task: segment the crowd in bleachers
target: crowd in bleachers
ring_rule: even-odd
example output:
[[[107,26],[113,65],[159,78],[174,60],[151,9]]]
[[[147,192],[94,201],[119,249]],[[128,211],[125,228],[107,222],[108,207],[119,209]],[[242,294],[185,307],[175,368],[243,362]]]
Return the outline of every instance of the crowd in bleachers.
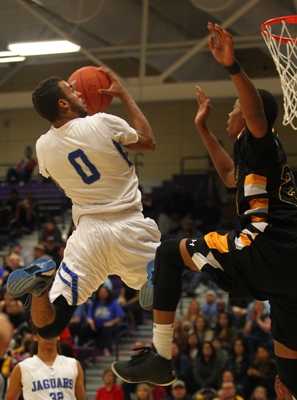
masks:
[[[129,384],[120,384],[124,400],[159,400],[160,398],[210,400],[210,399],[259,400],[275,399],[274,382],[276,371],[276,365],[273,358],[273,348],[270,330],[269,305],[265,302],[249,300],[237,302],[228,302],[217,296],[217,287],[201,274],[190,271],[186,271],[183,280],[183,295],[191,298],[188,309],[183,316],[175,319],[172,352],[179,384],[168,388],[160,394],[158,388],[147,385],[129,388]],[[16,229],[17,233],[12,238],[0,269],[0,312],[6,313],[14,327],[14,335],[5,358],[0,363],[0,387],[4,388],[6,381],[17,362],[29,356],[32,342],[30,312],[26,307],[27,295],[20,299],[11,299],[6,290],[7,277],[12,271],[30,265],[36,258],[45,257],[52,259],[59,265],[62,259],[66,241],[52,216],[47,218],[39,234],[39,239],[30,252],[21,246],[21,235],[35,230],[38,217],[38,204],[32,192],[28,191],[24,199],[19,199],[17,190],[13,189],[9,200],[1,207],[1,222]],[[121,320],[133,330],[142,322],[144,314],[139,304],[137,292],[123,284],[120,291],[115,291],[110,280],[106,281],[86,304],[79,306],[60,341],[62,353],[69,356],[77,356],[77,349],[91,342],[99,353],[108,356],[114,352],[115,332]],[[235,194],[231,191],[226,194],[226,201],[222,202],[215,196],[206,197],[203,201],[192,196],[182,187],[178,186],[171,197],[164,204],[157,218],[163,241],[168,238],[200,237],[212,230],[237,228],[239,224],[235,204]],[[201,305],[196,298],[197,288],[203,283],[209,287]],[[154,208],[154,201],[146,196],[145,212]],[[69,228],[68,237],[75,228],[72,223]]]

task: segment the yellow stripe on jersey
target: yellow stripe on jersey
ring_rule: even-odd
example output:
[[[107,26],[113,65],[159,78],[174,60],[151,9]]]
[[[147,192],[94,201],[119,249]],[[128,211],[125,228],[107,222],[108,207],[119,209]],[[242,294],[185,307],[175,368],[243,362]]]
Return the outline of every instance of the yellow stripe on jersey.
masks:
[[[222,235],[221,235],[217,232],[210,232],[210,233],[204,236],[204,238],[208,247],[211,249],[216,249],[221,253],[225,253],[229,251],[227,239],[228,234]]]
[[[250,245],[252,241],[251,240],[248,236],[242,233],[240,233],[239,236],[243,245],[243,247],[248,246]]]
[[[250,196],[254,195],[267,193],[266,187],[267,183],[267,178],[264,176],[259,175],[255,174],[250,174],[245,177],[244,188],[244,195],[246,196]]]
[[[266,218],[262,218],[252,215],[251,217],[251,221],[252,223],[257,222],[267,222],[267,219]]]
[[[269,199],[259,198],[255,198],[249,201],[249,202],[251,210],[254,210],[258,208],[265,209],[267,209],[264,211],[268,212]]]

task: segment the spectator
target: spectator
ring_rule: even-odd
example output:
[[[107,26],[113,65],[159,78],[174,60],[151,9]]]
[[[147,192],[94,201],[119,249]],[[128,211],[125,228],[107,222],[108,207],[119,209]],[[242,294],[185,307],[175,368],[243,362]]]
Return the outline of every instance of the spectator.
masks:
[[[223,205],[221,211],[221,218],[219,223],[217,227],[217,229],[229,230],[236,229],[240,229],[239,217],[237,213],[236,206],[236,191],[233,190],[235,189],[229,189],[226,195],[227,201]]]
[[[9,294],[6,289],[6,287],[5,286],[2,290],[2,295],[3,299],[0,302],[0,312],[6,314],[7,314],[7,308],[8,304],[12,298]],[[16,301],[17,307],[18,312],[22,312],[24,311],[24,307],[22,302],[20,300],[16,299],[13,299]]]
[[[241,338],[237,338],[235,341],[231,351],[231,354],[226,363],[226,368],[232,371],[234,376],[235,382],[238,388],[243,395],[244,398],[246,398],[246,392],[248,381],[247,371],[251,365],[251,360],[250,360],[248,347],[245,339]]]
[[[225,312],[221,312],[219,315],[217,325],[214,331],[214,334],[222,339],[222,347],[228,350],[230,350],[232,347],[237,337],[237,332],[236,328],[232,325],[231,315]]]
[[[143,311],[139,303],[139,296],[138,291],[129,287],[124,283],[123,282],[121,289],[120,296],[118,300],[129,321],[133,326],[137,326],[142,324],[142,311]]]
[[[63,355],[67,357],[70,357],[77,358],[77,352],[73,344],[71,332],[68,326],[67,326],[64,331],[60,334],[59,339],[59,344],[61,351],[61,355]]]
[[[187,347],[188,336],[186,332],[182,329],[182,324],[181,319],[180,319],[176,317],[174,321],[174,325],[173,338],[174,341],[178,346],[181,350],[184,353]]]
[[[19,257],[20,266],[22,267],[26,267],[32,264],[33,260],[33,256],[31,252],[25,249],[21,246],[20,242],[16,241],[15,241],[10,244],[11,249],[11,252],[17,254]]]
[[[51,259],[52,261],[52,257],[49,255],[45,253],[45,247],[41,244],[36,244],[34,247],[33,251],[34,257],[33,256],[34,260],[35,260],[42,257],[43,258]],[[30,265],[29,263],[28,265]]]
[[[223,341],[221,337],[215,336],[211,341],[214,348],[215,349],[217,358],[223,370],[224,366],[225,367],[227,359],[228,359],[229,353],[227,349],[223,347]]]
[[[9,257],[10,261],[10,264],[11,272],[16,270],[20,268],[21,268],[20,262],[20,258],[18,254],[14,253],[11,253]]]
[[[267,391],[265,387],[261,386],[257,386],[253,391],[251,396],[250,399],[251,400],[268,400],[267,393]]]
[[[240,395],[236,394],[237,390],[235,383],[232,381],[224,381],[226,382],[222,382],[222,387],[223,396],[225,400],[245,400]]]
[[[249,320],[247,320],[243,331],[246,336],[248,340],[254,341],[254,346],[261,342],[264,342],[270,345],[272,344],[271,327],[271,320],[264,305],[262,301],[254,301],[253,309]]]
[[[179,184],[175,189],[172,195],[169,200],[165,204],[163,210],[160,214],[158,218],[158,226],[160,231],[162,235],[175,234],[181,229],[183,221],[189,215],[189,211],[192,207],[192,199],[186,191],[185,187]]]
[[[37,201],[33,196],[32,190],[27,190],[25,195],[25,199],[19,202],[18,203],[15,217],[18,223],[18,224],[25,233],[31,233],[35,229],[35,225],[38,218],[38,205]]]
[[[190,359],[184,354],[182,354],[179,348],[176,343],[172,343],[172,361],[175,367],[176,371],[177,378],[182,380],[185,382],[187,390],[191,393],[193,392],[193,384],[192,365]]]
[[[189,302],[187,311],[183,317],[183,328],[187,331],[193,329],[195,322],[197,318],[201,313],[200,303],[197,299],[193,299]]]
[[[145,383],[141,383],[137,385],[136,390],[136,400],[153,400],[153,397],[151,392],[151,388],[149,384]]]
[[[212,328],[215,328],[217,320],[217,308],[216,295],[214,291],[209,289],[206,293],[205,298],[205,303],[202,304],[201,309],[202,313],[207,316],[209,326]],[[198,275],[200,274],[195,274]]]
[[[113,328],[124,315],[124,313],[120,305],[117,301],[112,299],[112,295],[108,288],[101,285],[96,293],[96,298],[89,307],[87,315],[88,328],[88,332],[91,338],[94,338],[100,351],[103,351],[106,356],[109,356],[112,351],[112,342],[114,330]]]
[[[26,315],[24,311],[21,311],[18,303],[17,299],[10,299],[6,304],[6,312],[8,316],[10,321],[14,328],[14,331],[18,331],[17,330],[22,323],[26,321]]]
[[[5,204],[2,211],[2,218],[3,224],[4,226],[8,226],[17,220],[15,219],[16,215],[17,205],[19,201],[19,194],[17,190],[13,188],[10,192],[10,198]]]
[[[8,183],[19,182],[22,184],[27,183],[30,179],[34,170],[36,163],[35,159],[32,156],[32,149],[29,145],[25,150],[25,157],[19,161],[15,167],[10,166],[8,169],[6,179]]]
[[[160,386],[150,383],[151,391],[153,399],[154,400],[168,399],[168,395],[166,389],[162,386]]]
[[[190,359],[193,365],[193,361],[198,357],[199,351],[199,345],[200,343],[198,338],[196,334],[195,333],[191,333],[188,337],[187,346],[185,353]]]
[[[124,393],[121,387],[117,385],[116,386],[115,380],[116,382],[116,377],[112,370],[110,369],[106,369],[103,374],[104,387],[98,389],[95,399],[96,400],[124,400]]]
[[[41,236],[40,240],[41,244],[45,247],[47,253],[50,247],[51,250],[52,249],[52,245],[54,242],[56,246],[62,242],[61,232],[59,228],[58,228],[54,219],[54,218],[50,217],[46,220],[46,224],[45,229],[41,232]],[[50,241],[50,246],[49,244]]]
[[[187,393],[187,389],[184,381],[179,379],[172,384],[171,389],[171,395],[169,398],[169,400],[191,400],[191,396]]]
[[[184,238],[194,238],[203,237],[203,233],[196,229],[194,220],[190,217],[188,217],[183,224],[183,226],[181,230],[179,230],[175,236],[175,238],[180,240]]]
[[[218,389],[218,383],[221,373],[221,368],[216,356],[214,346],[208,341],[202,344],[201,351],[199,352],[198,359],[194,361],[194,379],[197,385],[197,389],[208,387],[209,388]]]
[[[247,374],[249,378],[248,387],[249,391],[248,395],[250,396],[254,388],[259,385],[263,386],[267,389],[268,397],[271,398],[275,398],[275,391],[274,387],[275,377],[277,373],[277,369],[276,365],[275,360],[272,359],[270,351],[268,345],[263,343],[258,345],[255,359],[251,367],[248,369]]]
[[[194,325],[194,332],[197,336],[200,342],[211,341],[214,335],[214,334],[213,330],[208,327],[208,324],[207,317],[203,315],[201,315],[197,317],[197,318]]]
[[[193,395],[193,399],[196,400],[217,400],[218,393],[215,389],[209,388],[203,388],[201,389]],[[223,396],[222,398],[221,396],[220,400],[224,400]]]
[[[87,316],[86,305],[82,304],[78,306],[71,319],[68,326],[72,335],[74,343],[76,343],[80,346],[84,346],[83,345],[86,341],[84,334],[85,331],[87,326]]]
[[[227,304],[225,299],[219,298],[216,303],[217,315],[217,321],[218,323],[218,318],[221,312],[222,313],[227,313],[231,318],[231,325],[236,326],[238,321],[236,316],[232,309],[232,308],[228,303]]]
[[[215,231],[218,223],[219,223],[221,216],[221,211],[220,207],[217,202],[214,201],[213,198],[207,198],[204,205],[200,205],[193,211],[192,218],[194,219],[196,228],[203,232],[203,236],[211,231]]]
[[[228,381],[235,382],[235,378],[232,371],[227,369],[225,369],[222,374],[221,381],[221,385],[224,382],[230,382]]]

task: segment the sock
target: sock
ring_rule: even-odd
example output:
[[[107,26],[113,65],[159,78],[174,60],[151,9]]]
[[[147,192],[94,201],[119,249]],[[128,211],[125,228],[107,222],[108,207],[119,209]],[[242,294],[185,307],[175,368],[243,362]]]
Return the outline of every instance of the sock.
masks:
[[[173,330],[174,324],[155,324],[154,322],[153,329],[153,343],[155,347],[158,354],[162,357],[169,360],[172,359],[172,350],[173,334]]]

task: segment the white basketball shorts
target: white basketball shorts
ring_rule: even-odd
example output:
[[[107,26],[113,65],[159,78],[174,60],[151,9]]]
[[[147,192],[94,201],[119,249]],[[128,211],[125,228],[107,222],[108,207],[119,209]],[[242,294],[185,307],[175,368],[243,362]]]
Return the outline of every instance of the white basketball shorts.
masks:
[[[50,292],[50,299],[52,303],[61,294],[70,305],[78,305],[84,303],[100,285],[104,283],[107,277],[114,274],[118,275],[129,287],[139,290],[147,278],[146,266],[148,262],[154,259],[156,250],[160,243],[160,233],[154,220],[144,217],[141,212],[133,210],[120,211],[122,212],[80,216],[78,227],[67,241],[63,260],[58,270]]]

